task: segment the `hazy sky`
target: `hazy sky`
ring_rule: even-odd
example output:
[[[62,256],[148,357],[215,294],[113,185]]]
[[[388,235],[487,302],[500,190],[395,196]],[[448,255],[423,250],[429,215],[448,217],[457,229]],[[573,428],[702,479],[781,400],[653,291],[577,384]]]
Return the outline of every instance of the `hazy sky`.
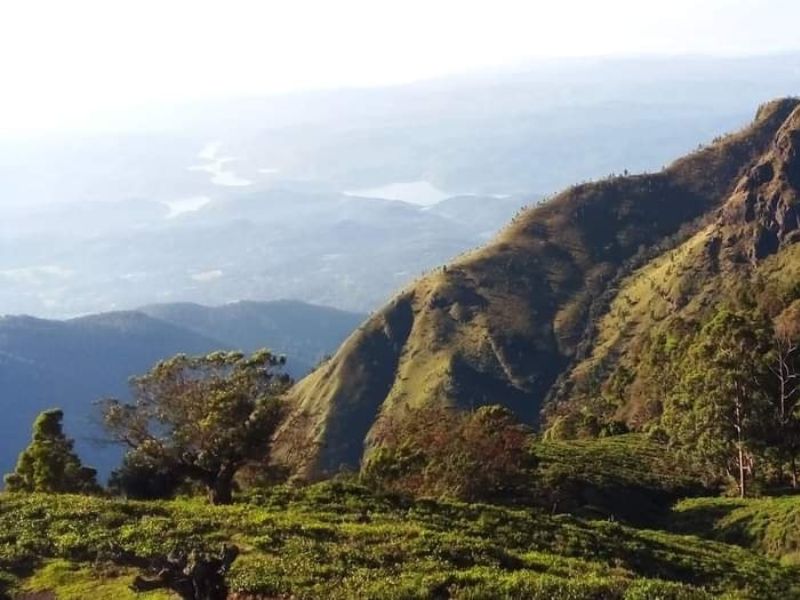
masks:
[[[313,88],[394,83],[541,57],[635,54],[684,54],[749,55],[799,48],[800,0],[561,0],[554,1],[466,0],[263,0],[259,1],[145,0],[2,0],[0,7],[0,130],[76,126],[97,111],[111,111],[153,102]]]

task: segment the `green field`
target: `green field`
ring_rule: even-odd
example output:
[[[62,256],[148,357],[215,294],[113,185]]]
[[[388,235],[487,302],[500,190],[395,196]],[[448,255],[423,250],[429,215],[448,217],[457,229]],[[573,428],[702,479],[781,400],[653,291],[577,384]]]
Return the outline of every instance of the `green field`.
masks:
[[[73,496],[0,494],[0,566],[10,587],[21,591],[55,590],[58,598],[134,598],[127,588],[135,572],[112,561],[115,552],[122,549],[143,557],[168,553],[176,547],[236,543],[243,551],[230,576],[231,590],[253,598],[666,598],[800,598],[800,574],[794,567],[778,560],[782,552],[761,553],[761,543],[752,543],[750,548],[696,536],[632,527],[608,520],[590,520],[532,510],[429,500],[413,502],[377,496],[355,483],[332,482],[296,489],[282,487],[246,498],[230,507],[213,507],[198,499],[146,503]],[[768,500],[730,504],[753,515],[753,525],[774,507]],[[682,514],[702,506],[727,505],[726,501],[698,500],[677,506]],[[800,509],[800,498],[775,501],[774,508],[795,513]],[[165,594],[151,594],[142,598],[165,598]]]

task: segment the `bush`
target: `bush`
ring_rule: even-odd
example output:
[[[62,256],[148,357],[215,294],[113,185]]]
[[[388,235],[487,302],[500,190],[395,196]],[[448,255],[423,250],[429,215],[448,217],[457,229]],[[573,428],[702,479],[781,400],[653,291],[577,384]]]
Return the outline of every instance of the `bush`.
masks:
[[[530,449],[532,438],[528,430],[517,422],[510,411],[500,406],[486,406],[472,412],[463,412],[447,407],[428,407],[409,411],[400,418],[385,418],[379,421],[374,434],[377,446],[364,463],[362,473],[364,481],[383,490],[419,496],[449,497],[472,501],[516,498],[525,484],[532,465]]]
[[[632,583],[623,596],[623,600],[712,600],[713,596],[705,591],[682,584],[655,580],[639,580]]]
[[[0,600],[10,600],[9,590],[11,589],[15,582],[15,578],[11,575],[7,573],[0,571]]]
[[[196,548],[213,550],[230,542],[244,549],[227,579],[230,592],[245,597],[295,598],[308,600],[475,598],[524,599],[532,598],[705,600],[701,585],[714,597],[761,599],[795,598],[798,571],[739,547],[691,536],[632,528],[618,523],[585,520],[566,515],[553,516],[536,510],[428,499],[395,503],[356,485],[326,483],[303,488],[280,488],[262,492],[257,504],[212,506],[199,499],[139,502],[81,496],[30,494],[0,494],[0,571],[20,577],[19,588],[29,592],[52,590],[58,598],[131,598],[125,593],[137,567]],[[44,576],[54,563],[64,563],[86,592],[77,596],[65,588],[70,582]],[[100,586],[116,595],[99,595]]]
[[[699,477],[694,469],[672,453],[668,452],[664,444],[650,437],[639,434],[626,434],[603,438],[568,441],[541,441],[533,445],[536,462],[535,472],[531,478],[531,496],[535,502],[549,511],[579,513],[650,525],[657,524],[677,499],[706,492],[699,483]]]
[[[163,463],[155,464],[151,462],[140,460],[136,454],[129,454],[125,458],[121,467],[112,472],[108,485],[110,491],[116,495],[134,499],[147,500],[172,498],[182,484],[183,478],[177,470]]]

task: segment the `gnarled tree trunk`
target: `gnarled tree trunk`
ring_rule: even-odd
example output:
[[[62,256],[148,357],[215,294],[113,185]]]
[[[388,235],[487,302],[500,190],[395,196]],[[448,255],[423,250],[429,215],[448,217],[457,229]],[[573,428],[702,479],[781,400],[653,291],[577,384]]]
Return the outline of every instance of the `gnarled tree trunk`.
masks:
[[[158,573],[152,577],[137,576],[131,586],[134,591],[139,592],[151,591],[157,589],[168,589],[174,591],[184,600],[226,600],[228,593],[226,576],[239,551],[235,546],[224,545],[220,553],[216,555],[196,550],[186,553],[171,555],[157,562],[153,569]]]

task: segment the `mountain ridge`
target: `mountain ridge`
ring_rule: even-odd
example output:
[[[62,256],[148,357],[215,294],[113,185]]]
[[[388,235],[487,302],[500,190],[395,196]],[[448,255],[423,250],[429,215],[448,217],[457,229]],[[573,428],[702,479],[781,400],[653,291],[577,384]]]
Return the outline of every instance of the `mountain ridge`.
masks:
[[[724,205],[708,217],[707,222],[685,241],[632,272],[620,283],[615,295],[590,338],[589,352],[572,364],[550,398],[562,407],[551,410],[550,423],[564,431],[564,422],[558,423],[559,413],[574,413],[577,406],[605,419],[619,419],[634,427],[640,426],[660,410],[658,395],[665,396],[666,389],[655,393],[646,390],[659,390],[658,379],[664,378],[647,364],[648,356],[664,339],[678,337],[698,326],[719,307],[740,304],[759,306],[762,314],[775,319],[793,301],[800,263],[798,247],[800,220],[797,209],[800,136],[800,109],[795,109],[778,131],[770,149],[745,172]],[[605,398],[603,408],[593,398]],[[574,425],[565,430],[575,432]]]
[[[676,161],[658,173],[616,177],[572,187],[539,206],[523,212],[490,243],[434,271],[405,289],[354,333],[328,363],[297,384],[291,393],[294,414],[277,436],[278,457],[310,476],[336,470],[340,464],[355,466],[370,446],[370,428],[382,415],[433,401],[467,408],[493,402],[505,403],[526,421],[536,425],[547,394],[575,357],[589,322],[592,305],[629,264],[672,237],[672,245],[689,238],[700,227],[702,219],[723,206],[746,170],[771,148],[775,136],[798,107],[798,99],[787,98],[762,105],[750,126]],[[306,441],[300,449],[295,446],[298,439]]]

